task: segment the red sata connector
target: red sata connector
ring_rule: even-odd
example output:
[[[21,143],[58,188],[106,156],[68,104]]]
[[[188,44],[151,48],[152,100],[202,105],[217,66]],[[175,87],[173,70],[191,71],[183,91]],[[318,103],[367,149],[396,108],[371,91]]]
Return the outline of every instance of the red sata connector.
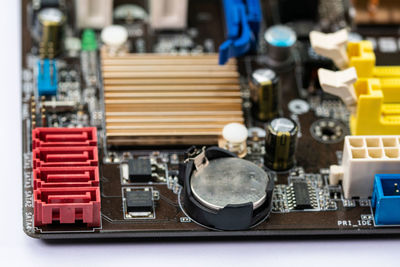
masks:
[[[34,204],[34,223],[36,227],[51,224],[55,222],[63,224],[67,223],[70,224],[81,222],[85,223],[89,227],[99,227],[101,222],[100,209],[100,196],[98,162],[97,137],[97,132],[96,128],[37,128],[32,131],[32,144],[33,150],[32,154],[33,168]]]
[[[44,167],[70,167],[93,166],[97,166],[98,162],[98,154],[97,147],[42,147],[36,148],[33,152],[33,168]]]
[[[37,168],[33,171],[33,175],[34,189],[40,188],[73,187],[90,187],[99,185],[99,175],[97,167],[53,167],[51,168]]]
[[[89,187],[87,188],[40,188],[34,191],[34,204],[35,226],[40,226],[54,223],[52,222],[67,223],[75,223],[81,221],[91,227],[100,227],[100,193],[98,187]]]
[[[60,147],[93,146],[97,146],[97,131],[95,127],[89,127],[87,128],[37,128],[32,131],[32,148],[34,149],[38,147]]]

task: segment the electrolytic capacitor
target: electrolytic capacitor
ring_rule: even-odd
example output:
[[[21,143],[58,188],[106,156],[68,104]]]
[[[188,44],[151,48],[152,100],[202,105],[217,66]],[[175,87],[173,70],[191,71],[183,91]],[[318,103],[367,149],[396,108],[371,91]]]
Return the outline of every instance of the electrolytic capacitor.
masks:
[[[52,59],[59,55],[61,51],[61,47],[63,31],[63,26],[65,22],[66,18],[63,12],[56,8],[46,8],[41,10],[38,14],[38,21],[40,40],[40,54],[41,58],[48,58]]]
[[[263,121],[267,121],[272,119],[278,116],[280,111],[280,101],[279,82],[279,78],[273,70],[269,69],[259,69],[254,71],[252,75],[250,85],[251,95],[253,107],[253,112],[257,119]]]
[[[266,140],[265,144],[266,148],[265,161],[265,165],[269,168],[276,171],[284,171],[292,168],[295,164],[295,153],[297,140],[298,128],[296,122],[290,119],[282,117],[273,119],[266,127]]]
[[[295,43],[297,39],[296,33],[289,27],[284,25],[275,25],[269,28],[268,28],[264,35],[265,40],[267,45],[267,51],[266,64],[271,68],[278,72],[284,72],[291,68],[294,62],[291,53],[290,49]]]

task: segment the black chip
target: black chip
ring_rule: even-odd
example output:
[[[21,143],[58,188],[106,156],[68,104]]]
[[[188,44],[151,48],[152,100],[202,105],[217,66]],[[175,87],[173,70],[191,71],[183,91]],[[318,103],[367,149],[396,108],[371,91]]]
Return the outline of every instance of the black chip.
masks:
[[[152,168],[151,163],[149,158],[138,158],[136,159],[132,159],[128,161],[129,171],[129,178],[130,182],[147,182],[152,179]]]
[[[153,210],[153,199],[152,192],[150,191],[141,190],[138,190],[134,191],[130,191],[126,192],[126,199],[127,211],[130,212],[152,212]]]
[[[311,209],[313,208],[312,203],[312,199],[311,201],[309,191],[308,184],[305,182],[294,182],[292,186],[295,199],[295,209]]]

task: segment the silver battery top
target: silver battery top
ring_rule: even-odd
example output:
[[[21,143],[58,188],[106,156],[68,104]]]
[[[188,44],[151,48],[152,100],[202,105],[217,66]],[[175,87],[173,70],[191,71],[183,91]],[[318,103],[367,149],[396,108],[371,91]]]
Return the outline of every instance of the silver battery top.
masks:
[[[191,189],[197,200],[207,207],[216,210],[221,209],[230,204],[237,205],[249,203],[253,203],[254,210],[265,202],[266,196],[266,190],[269,179],[268,174],[263,170],[252,162],[238,158],[221,158],[212,160],[205,167],[198,172],[194,173],[191,178]]]

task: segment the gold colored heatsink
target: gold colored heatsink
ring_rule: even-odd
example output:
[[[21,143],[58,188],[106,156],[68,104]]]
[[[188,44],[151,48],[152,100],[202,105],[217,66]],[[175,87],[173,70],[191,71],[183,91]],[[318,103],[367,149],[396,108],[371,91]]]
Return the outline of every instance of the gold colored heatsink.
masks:
[[[218,66],[218,54],[186,55],[150,54],[137,54],[109,55],[103,49],[102,54],[102,74],[103,78],[107,141],[108,145],[167,145],[180,144],[184,145],[199,144],[216,144],[224,126],[228,123],[235,122],[243,123],[242,102],[240,92],[239,75],[235,61],[233,60],[223,66]]]

